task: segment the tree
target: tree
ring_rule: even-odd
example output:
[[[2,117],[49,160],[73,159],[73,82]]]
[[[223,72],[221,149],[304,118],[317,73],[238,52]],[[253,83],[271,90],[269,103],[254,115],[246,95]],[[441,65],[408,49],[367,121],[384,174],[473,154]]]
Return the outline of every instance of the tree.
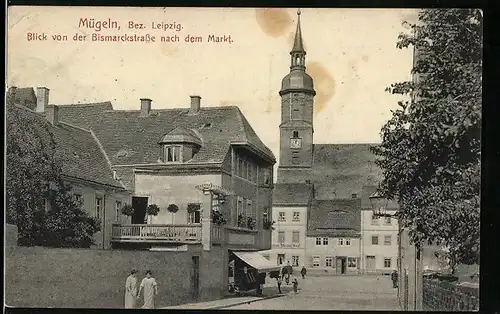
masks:
[[[45,197],[49,189],[49,183],[56,181],[60,174],[60,166],[55,157],[55,144],[53,136],[45,124],[39,123],[34,115],[30,114],[24,109],[13,104],[12,96],[8,94],[6,102],[6,114],[7,118],[6,135],[6,219],[7,223],[16,224],[18,228],[18,244],[23,245],[28,245],[36,240],[36,221],[45,210]]]
[[[470,9],[425,9],[420,12],[417,24],[410,24],[410,33],[399,35],[398,49],[414,47],[413,81],[393,83],[387,90],[392,93],[406,96],[408,100],[399,101],[399,108],[381,130],[382,144],[371,149],[378,157],[376,163],[382,168],[384,176],[380,189],[390,198],[398,200],[401,210],[398,214],[403,227],[409,228],[412,241],[416,244],[435,243],[449,247],[448,258],[453,270],[458,263],[476,263],[479,256],[479,225],[480,151],[482,48],[482,14],[480,10]]]
[[[52,247],[73,247],[90,248],[94,243],[94,234],[100,230],[101,220],[91,216],[86,212],[81,209],[81,202],[77,201],[71,192],[71,186],[61,181],[59,181],[55,190],[52,190],[49,197],[51,205],[43,220],[43,223],[40,229],[40,239],[37,244]]]
[[[18,244],[25,246],[41,245],[56,247],[88,247],[93,244],[93,235],[100,229],[100,222],[88,215],[74,199],[69,185],[64,184],[61,174],[61,163],[56,154],[57,146],[49,123],[45,123],[42,118],[22,107],[14,104],[12,96],[8,94],[6,103],[7,121],[7,133],[6,202],[7,208],[6,217],[7,222],[18,226]]]

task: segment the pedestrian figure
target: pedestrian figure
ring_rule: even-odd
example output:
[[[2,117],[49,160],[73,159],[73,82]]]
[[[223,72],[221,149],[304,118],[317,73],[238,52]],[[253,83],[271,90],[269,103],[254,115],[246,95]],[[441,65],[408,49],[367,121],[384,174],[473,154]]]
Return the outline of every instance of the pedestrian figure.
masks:
[[[292,266],[291,266],[289,261],[287,261],[287,265],[283,268],[286,270],[285,279],[287,285],[289,285],[290,278],[290,274],[291,275],[293,270]]]
[[[391,272],[391,279],[393,283],[393,288],[398,288],[398,274],[396,270],[393,270],[392,274]]]
[[[303,279],[305,279],[305,276],[307,271],[304,265],[301,270],[301,274]]]
[[[293,289],[296,295],[298,292],[298,281],[296,277],[292,282],[293,284]]]
[[[144,292],[144,304],[141,308],[148,309],[154,309],[155,307],[154,297],[158,294],[158,290],[156,281],[154,277],[152,277],[152,273],[149,269],[147,272],[146,270],[146,276],[142,281],[140,285],[139,295],[143,290]]]
[[[132,269],[129,276],[127,277],[125,285],[125,308],[128,309],[132,309],[136,308],[137,298],[138,298],[137,279],[136,275],[137,271],[138,270]]]
[[[282,294],[281,288],[282,280],[281,276],[278,276],[277,281],[278,290],[279,294]]]

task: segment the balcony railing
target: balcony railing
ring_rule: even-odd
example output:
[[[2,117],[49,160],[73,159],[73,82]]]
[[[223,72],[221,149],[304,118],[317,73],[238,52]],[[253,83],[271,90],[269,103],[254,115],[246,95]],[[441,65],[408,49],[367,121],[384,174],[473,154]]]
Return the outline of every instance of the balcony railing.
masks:
[[[300,248],[300,243],[276,243],[272,244],[273,249],[274,248]]]
[[[173,225],[139,224],[114,224],[112,232],[112,242],[150,242],[173,243],[201,243],[201,224]]]

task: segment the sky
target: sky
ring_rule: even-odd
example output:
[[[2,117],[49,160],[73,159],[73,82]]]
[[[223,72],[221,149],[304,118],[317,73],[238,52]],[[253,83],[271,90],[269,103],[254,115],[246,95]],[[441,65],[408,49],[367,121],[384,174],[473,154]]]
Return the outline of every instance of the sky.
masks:
[[[279,148],[280,101],[279,93],[282,78],[289,72],[290,56],[297,20],[296,9],[278,8],[169,8],[9,7],[7,42],[7,85],[21,87],[45,86],[50,89],[50,103],[63,104],[111,101],[114,109],[139,110],[141,98],[151,98],[153,109],[189,107],[191,95],[200,95],[202,106],[218,106],[235,105],[239,107],[262,140],[278,158]],[[301,9],[301,24],[306,53],[306,71],[313,77],[316,90],[314,120],[314,143],[380,143],[380,129],[396,107],[400,96],[389,94],[383,90],[392,83],[410,79],[412,53],[410,49],[402,50],[396,48],[397,36],[406,29],[402,26],[403,21],[416,21],[416,11],[408,9]],[[90,40],[93,33],[104,35],[154,35],[157,42],[106,42]],[[84,18],[117,21],[120,29],[104,29],[98,32],[79,23]],[[231,43],[206,42],[211,34],[218,36],[231,35]],[[180,42],[160,42],[160,36],[172,36],[178,34]],[[29,32],[47,36],[47,41],[28,40]],[[186,36],[201,36],[203,42],[185,43]],[[87,35],[88,41],[72,41],[75,34]],[[52,35],[68,35],[68,41],[54,41]],[[151,29],[162,21],[168,25],[168,30]],[[143,24],[144,29],[127,29],[131,20],[133,25]],[[180,24],[183,30],[169,29]]]

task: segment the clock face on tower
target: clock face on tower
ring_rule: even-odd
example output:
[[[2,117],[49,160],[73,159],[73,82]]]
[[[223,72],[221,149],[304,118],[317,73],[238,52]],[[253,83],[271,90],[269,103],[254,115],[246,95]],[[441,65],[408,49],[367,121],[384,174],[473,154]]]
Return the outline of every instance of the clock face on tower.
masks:
[[[301,148],[301,138],[291,138],[290,141],[290,147],[295,149],[300,148]]]

